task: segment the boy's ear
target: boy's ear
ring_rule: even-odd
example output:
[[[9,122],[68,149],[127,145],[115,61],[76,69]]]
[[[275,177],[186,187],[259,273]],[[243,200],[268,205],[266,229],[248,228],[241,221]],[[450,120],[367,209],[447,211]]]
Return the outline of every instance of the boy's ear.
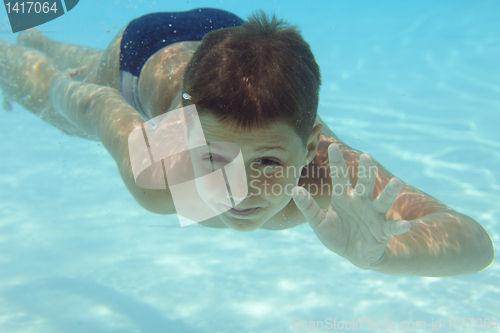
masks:
[[[315,156],[319,146],[320,136],[322,132],[323,126],[322,124],[318,124],[316,125],[315,125],[309,137],[306,148],[307,148],[306,163],[307,164],[308,164],[313,160]]]

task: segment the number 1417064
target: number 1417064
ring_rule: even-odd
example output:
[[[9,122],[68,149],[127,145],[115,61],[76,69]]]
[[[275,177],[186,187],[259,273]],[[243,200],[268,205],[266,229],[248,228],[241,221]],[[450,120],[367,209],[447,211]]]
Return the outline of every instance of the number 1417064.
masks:
[[[473,329],[473,328],[478,329],[498,329],[499,327],[498,323],[496,318],[492,319],[488,318],[465,318],[451,319],[451,318],[447,320],[449,324],[450,329],[454,328]]]
[[[13,13],[42,13],[47,13],[52,12],[57,13],[57,2],[53,1],[52,3],[46,2],[14,2],[12,6],[10,2],[5,3],[6,8],[8,14]]]

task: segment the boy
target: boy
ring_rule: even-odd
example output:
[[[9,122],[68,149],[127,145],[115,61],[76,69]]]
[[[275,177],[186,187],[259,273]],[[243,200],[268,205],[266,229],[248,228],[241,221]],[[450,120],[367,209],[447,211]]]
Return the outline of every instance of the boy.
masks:
[[[211,181],[201,182],[196,194],[179,198],[185,206],[195,207],[208,206],[216,215],[199,223],[206,226],[247,231],[259,229],[286,229],[308,222],[326,247],[361,268],[396,275],[445,276],[470,274],[480,271],[493,263],[494,251],[490,237],[478,223],[398,179],[369,156],[347,146],[316,116],[320,83],[319,68],[309,47],[296,29],[275,18],[270,19],[261,13],[253,16],[246,22],[226,11],[203,8],[181,13],[155,13],[136,19],[120,32],[104,52],[53,42],[36,31],[18,36],[19,45],[0,44],[0,77],[5,96],[16,101],[67,133],[100,140],[116,162],[121,176],[127,188],[139,204],[149,211],[161,214],[177,214],[170,188],[177,184],[228,167],[240,150],[246,177],[226,175],[226,183],[231,183],[230,194],[226,199]],[[165,189],[148,189],[138,186],[133,170],[134,157],[129,152],[129,136],[147,121],[182,107],[187,108],[194,105],[198,111],[202,131],[184,118],[186,144],[209,149],[194,150],[154,164],[142,181],[151,181],[173,170],[177,175],[166,182]],[[81,68],[76,70],[60,71],[67,68]]]

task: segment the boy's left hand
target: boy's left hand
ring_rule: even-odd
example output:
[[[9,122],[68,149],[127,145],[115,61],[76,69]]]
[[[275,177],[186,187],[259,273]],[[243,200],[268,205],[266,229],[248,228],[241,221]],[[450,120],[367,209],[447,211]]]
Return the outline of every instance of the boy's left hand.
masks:
[[[391,237],[408,232],[411,224],[407,221],[388,221],[385,216],[392,206],[402,188],[402,182],[396,178],[391,179],[377,199],[373,201],[373,195],[376,177],[373,171],[373,162],[369,154],[361,154],[359,162],[359,167],[366,171],[364,177],[359,177],[355,189],[351,184],[347,166],[344,160],[341,150],[337,144],[331,144],[328,149],[331,170],[339,170],[332,179],[332,202],[327,211],[322,210],[309,193],[303,187],[296,187],[293,192],[293,197],[297,206],[304,215],[320,240],[327,248],[350,261],[359,268],[370,269],[375,266],[384,254],[388,242]]]

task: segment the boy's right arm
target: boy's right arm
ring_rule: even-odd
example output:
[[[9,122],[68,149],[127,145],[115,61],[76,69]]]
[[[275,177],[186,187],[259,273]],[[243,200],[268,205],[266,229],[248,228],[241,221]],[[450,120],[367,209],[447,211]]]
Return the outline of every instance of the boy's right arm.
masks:
[[[147,210],[160,214],[175,214],[175,209],[168,185],[166,190],[153,190],[140,188],[136,184],[132,170],[129,153],[128,142],[129,134],[136,128],[140,126],[146,121],[133,107],[128,104],[116,89],[104,86],[73,80],[66,72],[56,77],[52,82],[49,95],[55,109],[76,127],[90,135],[97,136],[116,163],[123,181],[129,191],[138,203]]]

